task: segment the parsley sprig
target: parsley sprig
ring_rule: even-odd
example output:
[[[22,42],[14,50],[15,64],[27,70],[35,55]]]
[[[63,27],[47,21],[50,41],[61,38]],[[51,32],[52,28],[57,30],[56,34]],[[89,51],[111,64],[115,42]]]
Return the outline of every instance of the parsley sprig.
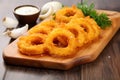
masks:
[[[105,13],[98,14],[96,10],[93,8],[95,7],[94,3],[92,3],[89,5],[87,4],[87,0],[85,3],[85,1],[81,3],[79,3],[77,4],[77,8],[81,9],[85,16],[89,16],[94,19],[101,28],[104,29],[107,27],[109,27],[111,25],[111,21],[107,16]]]

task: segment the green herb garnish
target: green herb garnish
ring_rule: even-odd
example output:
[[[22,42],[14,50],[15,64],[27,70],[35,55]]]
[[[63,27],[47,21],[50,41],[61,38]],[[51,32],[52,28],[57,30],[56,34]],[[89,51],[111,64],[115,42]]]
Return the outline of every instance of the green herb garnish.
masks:
[[[77,4],[77,8],[81,9],[85,16],[89,16],[94,19],[101,28],[104,29],[107,27],[109,27],[111,25],[111,21],[107,16],[105,13],[98,14],[96,10],[93,8],[95,7],[94,3],[92,3],[89,5],[87,4],[87,0],[85,3],[85,1],[81,3],[79,3]]]
[[[64,7],[63,3],[62,5],[62,9]]]
[[[53,20],[55,20],[56,16],[56,14],[54,12],[52,15]]]

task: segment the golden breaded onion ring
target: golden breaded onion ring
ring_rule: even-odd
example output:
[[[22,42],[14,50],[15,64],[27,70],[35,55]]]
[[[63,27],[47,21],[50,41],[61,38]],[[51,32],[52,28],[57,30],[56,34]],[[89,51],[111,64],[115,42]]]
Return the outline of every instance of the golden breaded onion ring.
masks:
[[[65,57],[63,56],[69,57],[74,54],[76,53],[76,40],[73,34],[69,31],[65,29],[61,28],[57,28],[55,29],[51,32],[49,36],[46,40],[46,45],[49,45],[47,46],[50,51],[50,54],[56,56],[61,57]],[[65,40],[61,42],[62,41],[59,41],[59,39]]]
[[[28,55],[42,55],[40,54],[44,53],[45,44],[44,44],[46,37],[45,35],[39,34],[33,34],[29,35],[23,36],[20,37],[18,43],[17,41],[19,51],[23,54]]]
[[[85,44],[86,36],[87,35],[84,31],[83,28],[82,28],[78,25],[73,23],[69,23],[65,25],[67,26],[65,28],[75,35],[75,37],[77,40],[77,46],[80,47],[84,45]]]
[[[73,7],[65,7],[57,11],[55,15],[55,20],[61,23],[61,22],[66,23],[67,23],[73,18],[79,18],[84,17],[84,15],[82,11],[75,6],[71,6]]]
[[[94,34],[94,39],[99,37],[100,33],[100,28],[94,19],[89,17],[89,16],[85,18],[87,22],[88,23],[89,23],[94,30],[95,36]]]
[[[33,34],[37,33],[42,34],[48,35],[51,31],[51,29],[50,28],[46,28],[43,26],[39,26],[41,27],[34,27],[34,28],[29,30],[28,32],[30,35]]]
[[[39,33],[48,35],[52,30],[53,29],[56,27],[57,27],[57,23],[53,20],[46,20],[48,21],[44,21],[32,28],[27,32],[30,34]]]
[[[94,30],[90,24],[91,23],[87,23],[89,22],[84,18],[75,18],[71,20],[70,23],[75,23],[80,26],[80,27],[84,29],[84,32],[88,33],[87,34],[87,36],[86,43],[91,42],[94,38],[95,35]]]

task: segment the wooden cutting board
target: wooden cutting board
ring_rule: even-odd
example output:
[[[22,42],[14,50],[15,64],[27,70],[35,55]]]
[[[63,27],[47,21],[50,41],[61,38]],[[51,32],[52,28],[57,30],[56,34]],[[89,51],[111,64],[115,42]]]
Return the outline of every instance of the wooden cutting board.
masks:
[[[105,47],[115,34],[120,27],[120,14],[119,12],[103,10],[98,10],[99,13],[103,12],[107,14],[112,21],[112,26],[107,29],[104,30],[103,29],[102,34],[105,34],[100,36],[102,37],[97,41],[88,46],[87,46],[79,51],[74,57],[70,58],[57,58],[49,56],[26,56],[21,54],[18,50],[17,44],[15,43],[19,40],[18,39],[9,44],[4,50],[3,52],[3,56],[4,60],[7,64],[20,65],[24,66],[39,67],[55,69],[67,70],[75,66],[85,63],[94,61],[102,51]]]

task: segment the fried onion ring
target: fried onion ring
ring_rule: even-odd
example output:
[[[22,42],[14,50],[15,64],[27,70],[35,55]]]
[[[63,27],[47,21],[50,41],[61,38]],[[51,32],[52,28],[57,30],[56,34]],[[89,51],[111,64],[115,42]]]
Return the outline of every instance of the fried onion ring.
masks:
[[[46,44],[49,45],[47,47],[49,48],[51,56],[52,55],[62,57],[67,56],[65,57],[70,56],[76,53],[76,49],[75,51],[76,47],[76,41],[74,35],[69,31],[65,29],[61,28],[57,28],[55,29],[51,32],[49,36],[46,40]],[[62,39],[63,41],[62,42],[58,39]]]
[[[94,19],[93,19],[88,16],[88,17],[85,18],[86,20],[91,26],[94,30],[95,36],[94,34],[94,39],[99,37],[100,33],[100,28],[97,24]]]
[[[67,23],[73,18],[79,18],[84,17],[84,15],[81,10],[76,7],[77,6],[74,6],[70,7],[65,7],[57,11],[55,16],[55,20],[61,23],[61,22],[66,23]]]
[[[53,20],[46,20],[48,21],[44,21],[32,28],[27,32],[30,34],[39,33],[48,35],[56,26],[57,28],[57,23]]]
[[[85,31],[87,35],[86,43],[91,42],[94,38],[95,32],[94,34],[94,29],[92,27],[85,18],[75,18],[73,19],[69,22],[74,23],[75,23],[84,29],[84,33]]]
[[[19,51],[23,54],[28,55],[39,55],[43,53],[44,53],[45,44],[44,44],[46,37],[45,35],[39,34],[30,34],[32,35],[22,36],[20,37],[18,43],[17,41]]]
[[[68,30],[75,35],[75,39],[76,38],[78,43],[77,44],[78,47],[80,47],[84,45],[85,44],[86,36],[87,35],[84,31],[83,28],[82,28],[77,25],[73,23],[68,23],[66,26],[67,31]]]

